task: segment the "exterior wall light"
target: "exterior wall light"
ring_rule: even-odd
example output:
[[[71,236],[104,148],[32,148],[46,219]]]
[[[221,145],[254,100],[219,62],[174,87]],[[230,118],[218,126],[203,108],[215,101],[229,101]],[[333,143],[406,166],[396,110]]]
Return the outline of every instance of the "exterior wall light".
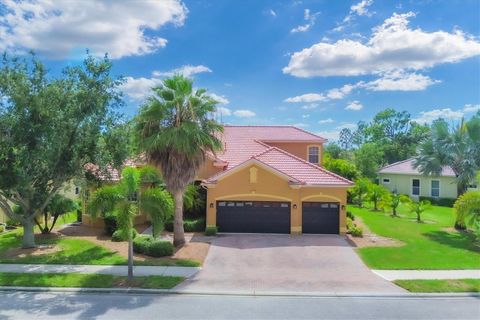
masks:
[[[293,206],[293,210],[294,208],[296,211],[297,207],[297,204],[294,204]]]
[[[210,203],[209,206],[210,208],[214,208],[214,204],[212,203]]]
[[[341,205],[341,209],[342,211],[345,210],[345,205]]]

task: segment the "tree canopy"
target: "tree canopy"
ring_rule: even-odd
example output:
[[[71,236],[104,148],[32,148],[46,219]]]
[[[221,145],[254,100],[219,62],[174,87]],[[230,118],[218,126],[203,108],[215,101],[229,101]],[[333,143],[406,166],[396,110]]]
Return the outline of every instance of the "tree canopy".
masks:
[[[12,219],[19,221],[24,227],[23,247],[34,247],[33,226],[35,217],[42,214],[54,196],[66,182],[83,174],[85,164],[112,162],[111,154],[119,154],[111,148],[121,148],[121,145],[110,146],[109,152],[102,151],[102,139],[107,139],[118,118],[115,109],[122,104],[121,95],[117,88],[121,83],[121,79],[112,77],[110,73],[112,65],[108,58],[98,59],[88,56],[81,65],[66,67],[58,77],[49,76],[48,71],[42,63],[33,56],[29,61],[4,55],[0,69],[0,158],[0,208]],[[11,204],[19,206],[22,210],[15,213]],[[114,161],[120,163],[123,154]]]

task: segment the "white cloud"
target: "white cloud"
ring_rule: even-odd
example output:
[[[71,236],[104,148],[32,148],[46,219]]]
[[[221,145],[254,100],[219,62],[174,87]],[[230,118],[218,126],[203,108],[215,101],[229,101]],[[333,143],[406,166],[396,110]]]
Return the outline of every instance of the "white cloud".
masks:
[[[270,15],[274,17],[278,16],[277,15],[276,12],[272,9],[270,9],[269,12]]]
[[[323,119],[318,121],[319,124],[326,124],[336,122],[331,118],[327,118],[329,119]]]
[[[413,72],[414,73],[408,73],[401,70],[396,70],[384,74],[378,79],[368,82],[362,85],[367,89],[374,91],[419,91],[424,90],[428,87],[434,84],[440,83],[441,81],[432,79],[427,76]]]
[[[152,93],[151,89],[156,86],[158,86],[162,83],[162,79],[139,77],[141,78],[125,77],[126,82],[121,85],[120,89],[129,97],[133,100],[138,101],[142,101]]]
[[[474,113],[480,110],[480,104],[472,105],[474,104],[466,104],[463,109],[463,112],[466,113]]]
[[[216,107],[216,113],[223,116],[230,116],[232,115],[232,111],[229,109],[225,107],[219,106],[220,107]]]
[[[102,55],[108,51],[111,58],[115,59],[127,56],[137,56],[152,53],[165,46],[168,41],[164,38],[149,34],[160,29],[167,24],[178,26],[183,25],[188,11],[184,4],[177,0],[149,1],[138,1],[133,4],[127,1],[111,1],[107,2],[99,0],[78,1],[29,0],[25,1],[2,0],[4,15],[0,16],[0,50],[5,50],[19,52],[25,52],[31,49],[50,58],[59,59],[72,55],[83,55],[87,47],[95,55]]]
[[[340,130],[344,129],[348,129],[353,130],[357,128],[357,125],[353,123],[342,123],[342,124],[336,127],[336,129]]]
[[[355,14],[359,16],[368,16],[373,15],[371,14],[373,13],[369,12],[368,7],[373,4],[373,0],[363,0],[356,4],[351,6],[350,11],[351,14]]]
[[[295,123],[291,126],[302,128],[310,127],[309,126],[309,124],[305,123]]]
[[[430,124],[435,120],[441,118],[446,120],[450,120],[454,121],[459,120],[464,117],[469,113],[477,112],[480,108],[479,104],[474,105],[472,104],[466,104],[462,109],[456,110],[452,110],[451,108],[435,109],[428,111],[424,111],[420,112],[418,117],[413,119],[412,120],[418,123],[423,124]]]
[[[310,114],[303,114],[302,117],[304,119],[306,119],[310,117]]]
[[[168,71],[164,72],[160,71],[153,71],[152,75],[155,77],[169,77],[174,75],[175,74],[180,74],[188,78],[189,78],[196,74],[203,73],[211,73],[212,71],[211,69],[203,65],[195,65],[197,66],[189,65],[185,65],[178,68]]]
[[[256,115],[255,112],[248,110],[244,110],[245,109],[241,110],[237,110],[232,113],[237,117],[254,117]]]
[[[422,111],[417,118],[411,119],[414,121],[421,124],[426,124],[430,123],[439,118],[442,118],[448,120],[458,120],[462,118],[464,114],[461,110],[455,111],[449,108],[445,108],[443,109],[436,109],[429,111]]]
[[[342,99],[347,95],[354,89],[359,86],[358,85],[358,84],[353,85],[349,84],[346,84],[340,88],[336,88],[332,89],[327,92],[326,97],[333,100],[338,99]]]
[[[362,109],[363,107],[363,105],[358,101],[351,101],[345,108],[345,110],[349,110],[358,111]]]
[[[351,130],[355,130],[357,127],[357,125],[352,123],[344,123],[341,125],[336,127],[335,129],[331,130],[322,131],[315,133],[318,135],[332,141],[335,141],[339,139],[339,135],[341,131],[341,130],[346,128]]]
[[[302,25],[300,25],[290,30],[291,33],[305,32],[309,30],[315,23],[317,15],[319,14],[318,12],[313,14],[310,13],[310,9],[305,9],[304,12],[304,20],[308,22],[307,23]]]
[[[318,104],[314,103],[310,103],[312,104],[308,104],[301,107],[301,109],[306,110],[312,110],[317,108],[318,106]]]
[[[218,95],[214,93],[208,93],[208,95],[218,102],[220,104],[229,104],[230,102],[226,97],[222,95]]]
[[[302,95],[288,98],[283,101],[285,102],[292,103],[296,103],[300,102],[307,103],[314,102],[323,101],[326,99],[324,95],[320,94],[312,93],[308,93]]]
[[[343,39],[333,43],[320,42],[293,54],[287,67],[283,68],[283,72],[298,77],[331,76],[351,76],[382,73],[400,69],[407,70],[420,70],[444,63],[454,63],[480,54],[480,42],[457,29],[451,33],[443,31],[427,32],[419,28],[413,29],[408,27],[409,19],[415,15],[412,11],[404,14],[396,14],[385,20],[383,24],[373,29],[373,33],[368,41],[364,43],[347,39]]]

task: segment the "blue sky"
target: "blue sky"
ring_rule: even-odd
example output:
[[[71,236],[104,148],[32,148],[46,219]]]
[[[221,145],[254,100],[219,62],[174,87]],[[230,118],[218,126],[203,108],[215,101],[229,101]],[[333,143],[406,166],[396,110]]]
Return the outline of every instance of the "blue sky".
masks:
[[[127,78],[123,88],[127,104],[124,111],[129,116],[134,115],[151,87],[173,72],[180,72],[194,78],[196,87],[205,87],[220,101],[219,110],[223,122],[235,124],[292,124],[334,140],[343,127],[354,127],[359,120],[368,121],[379,111],[387,107],[409,111],[418,122],[430,122],[439,116],[453,121],[473,115],[480,107],[480,1],[404,1],[357,0],[351,1],[301,1],[211,0],[187,1],[167,0],[154,2],[130,1],[17,1],[4,0],[0,6],[0,49],[21,54],[33,48],[46,62],[54,73],[66,65],[78,63],[88,47],[93,54],[101,56],[107,51],[114,62],[114,72]]]

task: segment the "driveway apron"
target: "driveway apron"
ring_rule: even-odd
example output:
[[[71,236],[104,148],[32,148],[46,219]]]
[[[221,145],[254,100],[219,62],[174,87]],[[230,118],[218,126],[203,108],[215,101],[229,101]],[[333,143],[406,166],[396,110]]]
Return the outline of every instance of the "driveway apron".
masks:
[[[378,276],[365,266],[344,237],[337,235],[304,235],[300,236],[280,235],[273,235],[231,234],[229,235],[220,235],[212,241],[209,253],[201,271],[178,286],[177,289],[193,292],[263,293],[367,293],[400,293],[405,291],[386,280]]]

